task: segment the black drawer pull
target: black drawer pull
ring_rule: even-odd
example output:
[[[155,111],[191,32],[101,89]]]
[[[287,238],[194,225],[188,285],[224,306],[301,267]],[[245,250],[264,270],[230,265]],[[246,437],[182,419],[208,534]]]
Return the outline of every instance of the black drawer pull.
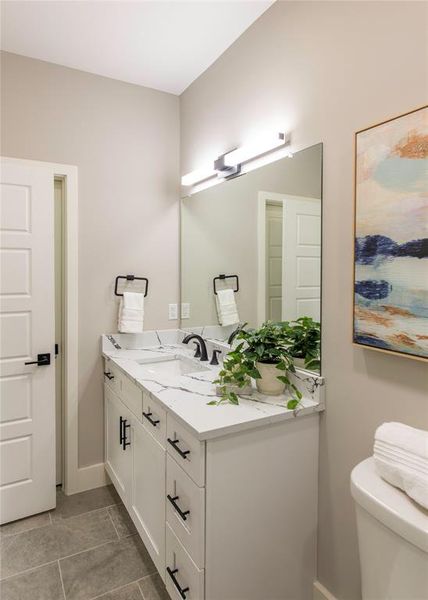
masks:
[[[127,423],[127,419],[123,419],[122,421],[123,425],[122,444],[122,448],[125,452],[127,446],[131,446],[131,442],[127,441],[127,428],[131,427],[131,425]]]
[[[123,426],[124,420],[121,415],[120,417],[119,424],[120,424],[119,431],[119,444],[122,445],[123,441]]]
[[[104,372],[104,374],[109,380],[113,380],[114,379],[114,375],[113,375],[109,372]]]
[[[190,454],[190,450],[184,450],[186,451],[181,450],[178,446],[179,441],[178,439],[174,440],[172,440],[169,438],[167,438],[168,443],[178,452],[183,459],[187,459],[187,455]]]
[[[186,592],[188,592],[190,588],[188,587],[182,589],[177,580],[175,576],[176,573],[178,573],[178,569],[171,570],[168,566],[167,571],[173,582],[180,595],[183,600],[186,600]]]
[[[187,515],[191,514],[190,513],[190,510],[184,511],[182,511],[176,502],[179,498],[179,496],[171,497],[168,493],[167,498],[179,515],[182,519],[182,520],[186,521],[187,519]]]
[[[151,418],[152,416],[152,412],[146,413],[143,411],[143,415],[155,428],[160,422],[160,420],[155,420]]]

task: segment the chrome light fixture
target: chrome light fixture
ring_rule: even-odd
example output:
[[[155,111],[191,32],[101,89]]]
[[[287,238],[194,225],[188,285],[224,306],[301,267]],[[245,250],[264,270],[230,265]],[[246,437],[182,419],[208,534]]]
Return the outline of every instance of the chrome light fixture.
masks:
[[[213,166],[196,170],[183,176],[181,182],[183,186],[191,186],[204,182],[214,179],[221,180],[232,178],[238,176],[242,171],[242,166],[256,159],[276,150],[279,150],[291,144],[291,135],[288,133],[280,132],[272,134],[264,134],[255,139],[251,142],[241,147],[235,148],[219,156],[214,162]],[[292,156],[290,151],[288,157]]]

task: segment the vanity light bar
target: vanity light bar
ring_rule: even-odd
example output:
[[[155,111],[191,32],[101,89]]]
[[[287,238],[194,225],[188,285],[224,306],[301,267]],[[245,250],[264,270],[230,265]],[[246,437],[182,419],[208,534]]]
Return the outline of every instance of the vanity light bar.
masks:
[[[190,186],[194,184],[211,178],[212,177],[216,176],[216,172],[213,167],[204,168],[198,169],[187,174],[182,177],[181,182],[183,186]]]
[[[229,152],[224,155],[224,163],[226,167],[233,167],[245,163],[252,159],[291,143],[290,135],[286,135],[283,131],[278,133],[262,136],[250,143]]]
[[[230,151],[218,157],[214,163],[213,167],[208,167],[196,170],[187,174],[182,177],[181,182],[183,186],[191,186],[198,183],[210,180],[215,177],[226,178],[240,173],[240,165],[278,149],[282,147],[289,146],[291,142],[291,135],[283,132],[276,132],[278,133],[260,136],[259,138],[251,143]]]

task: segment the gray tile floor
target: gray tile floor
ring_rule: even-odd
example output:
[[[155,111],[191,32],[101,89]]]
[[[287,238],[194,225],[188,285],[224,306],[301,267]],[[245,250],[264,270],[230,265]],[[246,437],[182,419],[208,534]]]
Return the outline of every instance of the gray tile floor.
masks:
[[[57,491],[57,506],[55,510],[0,526],[0,596],[2,600],[94,600],[170,600],[166,590],[132,522],[113,487],[107,486],[67,497],[61,491]]]

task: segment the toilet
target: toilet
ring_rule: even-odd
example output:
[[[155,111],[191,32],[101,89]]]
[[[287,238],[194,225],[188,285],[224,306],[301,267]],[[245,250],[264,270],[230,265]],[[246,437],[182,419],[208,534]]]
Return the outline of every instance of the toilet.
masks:
[[[428,596],[428,512],[411,500],[405,493],[384,481],[376,472],[373,458],[368,458],[356,466],[351,473],[351,492],[356,505],[356,510],[362,582],[362,600],[426,600]]]

